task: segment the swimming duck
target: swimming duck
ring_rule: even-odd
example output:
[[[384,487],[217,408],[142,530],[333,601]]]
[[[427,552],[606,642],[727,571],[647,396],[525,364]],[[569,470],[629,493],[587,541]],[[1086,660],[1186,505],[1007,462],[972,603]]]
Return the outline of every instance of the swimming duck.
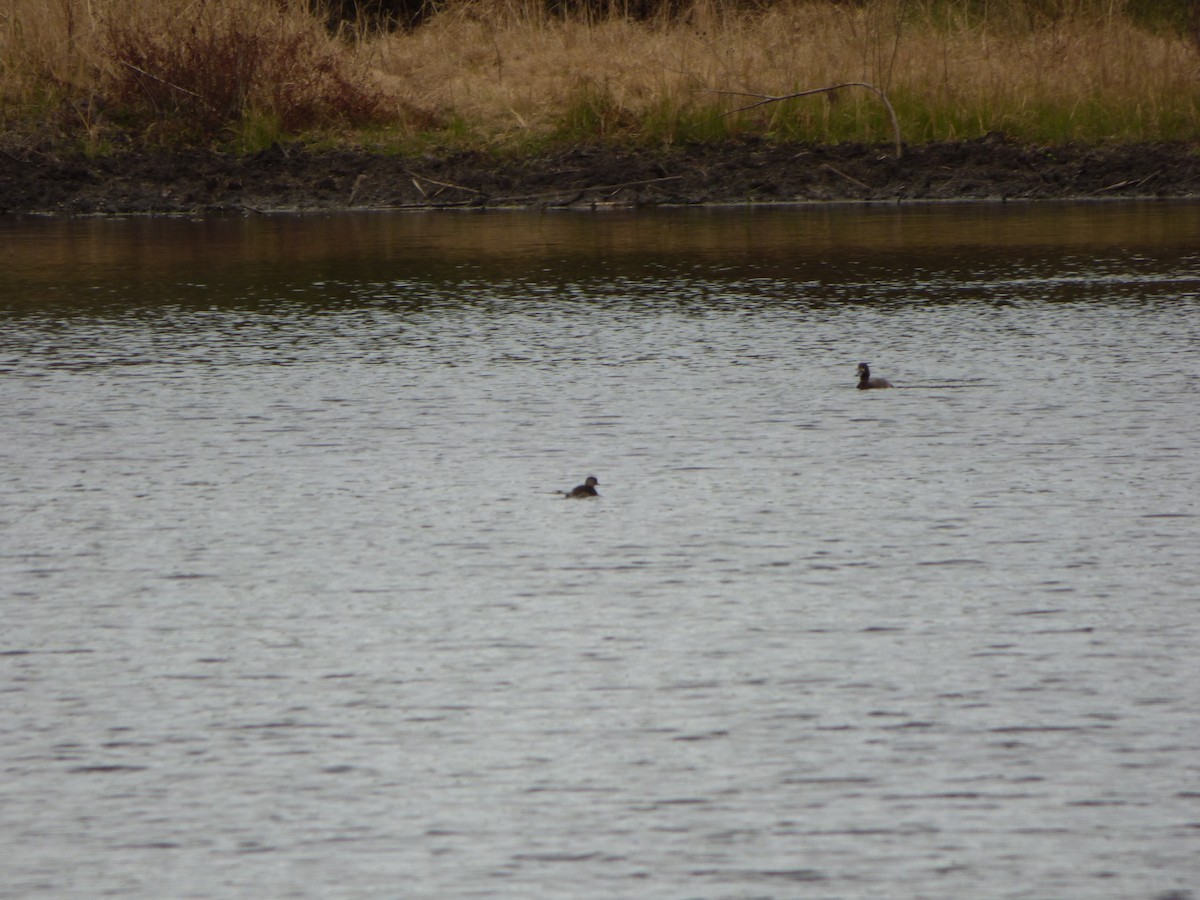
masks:
[[[569,492],[559,491],[565,498],[578,499],[585,499],[599,496],[596,487],[599,483],[597,478],[593,476],[588,476],[584,484],[576,486]]]
[[[891,388],[892,384],[886,379],[878,376],[872,377],[870,373],[869,365],[864,362],[857,365],[857,373],[859,377],[857,388],[861,390],[883,388]]]

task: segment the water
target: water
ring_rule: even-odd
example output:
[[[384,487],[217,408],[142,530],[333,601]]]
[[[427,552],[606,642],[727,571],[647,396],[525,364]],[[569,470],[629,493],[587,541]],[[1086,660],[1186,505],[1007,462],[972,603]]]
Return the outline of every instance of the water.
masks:
[[[1195,662],[1200,620],[1200,408],[1193,391],[1200,334],[1200,205],[1114,204],[481,216],[370,216],[232,221],[22,221],[0,225],[0,390],[6,420],[0,454],[0,671],[0,895],[8,897],[1106,897],[1195,898],[1200,867],[1200,699]],[[853,367],[864,359],[898,388],[856,392]],[[594,473],[603,497],[578,503],[554,496]]]

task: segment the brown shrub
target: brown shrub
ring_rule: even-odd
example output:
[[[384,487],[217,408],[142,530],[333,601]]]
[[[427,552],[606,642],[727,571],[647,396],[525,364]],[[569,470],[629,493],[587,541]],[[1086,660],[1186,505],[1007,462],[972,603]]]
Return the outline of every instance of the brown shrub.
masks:
[[[150,118],[168,132],[212,137],[250,114],[272,116],[283,131],[294,132],[320,124],[362,124],[382,119],[386,98],[365,68],[354,65],[351,55],[333,41],[313,18],[255,0],[215,3],[202,0],[198,4],[154,6],[139,16],[109,19],[103,24],[112,60],[110,103],[134,120]]]

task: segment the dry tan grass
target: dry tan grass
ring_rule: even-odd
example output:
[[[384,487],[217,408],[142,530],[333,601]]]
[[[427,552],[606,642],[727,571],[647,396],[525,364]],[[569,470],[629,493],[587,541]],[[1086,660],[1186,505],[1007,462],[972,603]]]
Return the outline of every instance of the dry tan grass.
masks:
[[[888,140],[891,128],[878,101],[865,92],[820,96],[726,116],[740,102],[722,90],[776,95],[845,81],[867,81],[889,92],[907,141],[968,137],[998,130],[1029,140],[1184,139],[1200,137],[1200,52],[1183,36],[1143,30],[1118,14],[1097,15],[1093,4],[1034,25],[1017,17],[990,23],[955,14],[952,0],[923,6],[899,0],[871,0],[862,4],[785,0],[763,11],[731,13],[711,0],[698,0],[683,19],[643,23],[616,18],[562,20],[548,16],[535,0],[460,0],[411,33],[357,35],[357,40],[331,39],[300,0],[0,0],[0,120],[8,129],[58,117],[60,129],[98,132],[115,123],[141,128],[150,116],[160,131],[171,118],[210,119],[198,132],[211,137],[245,130],[245,120],[274,119],[277,133],[327,129],[351,139],[365,123],[374,122],[375,139],[395,142],[424,130],[438,140],[521,146],[554,137],[576,140],[601,137],[656,141],[719,137],[742,130],[810,140]],[[259,68],[238,69],[246,53],[220,53],[238,42],[258,54]]]
[[[776,6],[760,14],[725,16],[703,6],[683,23],[647,24],[616,20],[591,23],[558,21],[512,8],[477,5],[454,8],[415,33],[379,39],[379,69],[426,101],[499,138],[557,128],[571,104],[599,95],[612,107],[616,121],[643,122],[666,106],[696,109],[720,103],[724,111],[737,103],[714,92],[739,91],[775,95],[847,81],[866,81],[886,89],[899,103],[907,139],[962,137],[1001,129],[1044,139],[1057,130],[1062,139],[1200,134],[1200,54],[1184,37],[1146,32],[1122,18],[1066,17],[1039,28],[997,27],[904,18],[895,1],[856,6],[801,2]],[[754,115],[755,129],[778,128],[794,136],[851,136],[855,125],[837,134],[838,119],[868,119],[875,138],[885,137],[883,114],[871,97],[846,95],[834,104],[820,97],[794,103],[786,113],[768,106]]]

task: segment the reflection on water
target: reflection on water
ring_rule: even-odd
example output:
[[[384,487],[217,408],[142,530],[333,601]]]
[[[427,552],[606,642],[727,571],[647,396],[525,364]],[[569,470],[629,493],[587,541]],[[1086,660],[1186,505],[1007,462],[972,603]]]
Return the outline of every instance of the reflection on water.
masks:
[[[1010,280],[1027,270],[1070,281],[1079,262],[1090,279],[1097,260],[1112,267],[1111,276],[1124,277],[1160,271],[1162,260],[1187,258],[1195,252],[1200,206],[1182,202],[1168,203],[837,207],[680,210],[672,213],[599,213],[380,214],[234,219],[24,220],[0,224],[0,256],[9,284],[0,299],[7,304],[84,298],[116,292],[125,306],[136,297],[154,308],[169,302],[261,302],[268,299],[306,299],[325,306],[331,297],[326,282],[347,282],[361,294],[379,285],[411,280],[423,286],[517,281],[546,289],[591,278],[686,276],[694,271],[723,280],[776,277],[791,281],[799,297],[814,302],[830,297],[817,288],[901,273],[970,281],[971,272]]]
[[[1195,888],[1199,811],[1196,683],[1200,408],[1187,388],[1200,331],[1200,205],[1093,204],[247,219],[34,221],[0,224],[0,392],[7,418],[0,453],[0,602],[4,611],[0,894],[16,896],[1009,897],[1184,897]],[[854,366],[866,359],[895,391],[856,392]],[[553,494],[597,474],[601,499],[572,503]]]

